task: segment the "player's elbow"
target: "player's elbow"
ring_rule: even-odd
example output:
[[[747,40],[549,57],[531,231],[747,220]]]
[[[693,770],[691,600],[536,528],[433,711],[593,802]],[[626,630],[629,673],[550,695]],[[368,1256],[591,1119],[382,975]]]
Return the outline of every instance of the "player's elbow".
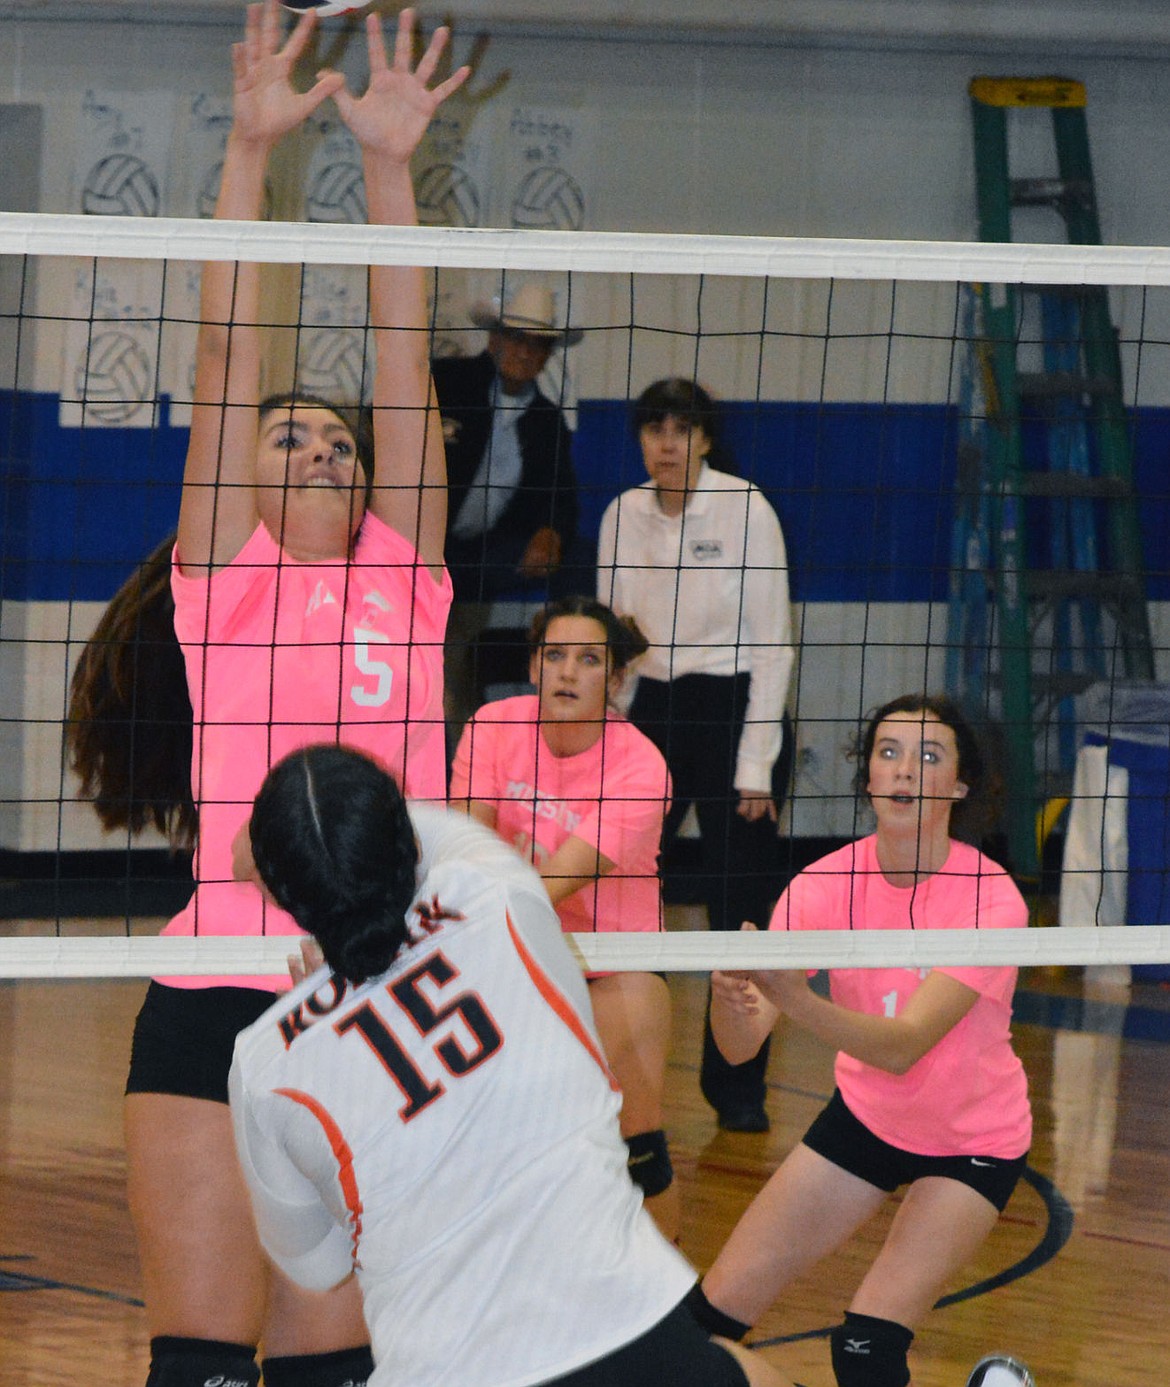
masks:
[[[892,1028],[887,1042],[870,1061],[875,1067],[898,1077],[904,1076],[921,1060],[931,1047],[931,1042],[913,1029],[900,1027]]]
[[[899,1078],[909,1072],[916,1060],[908,1055],[897,1054],[889,1057],[885,1063],[879,1063],[877,1067]]]

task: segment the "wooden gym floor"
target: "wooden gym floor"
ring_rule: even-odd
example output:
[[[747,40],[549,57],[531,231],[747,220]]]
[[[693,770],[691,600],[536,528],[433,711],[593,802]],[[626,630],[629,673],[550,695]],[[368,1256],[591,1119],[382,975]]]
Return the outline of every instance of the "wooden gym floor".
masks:
[[[988,1351],[1012,1351],[1030,1364],[1041,1387],[1148,1387],[1170,1353],[1166,1287],[1170,1282],[1170,993],[1154,985],[1088,982],[1080,970],[1029,970],[1017,995],[1016,1043],[1029,1072],[1036,1124],[1029,1181],[1021,1185],[980,1257],[919,1332],[912,1356],[915,1387],[964,1387],[971,1364]],[[140,1387],[146,1373],[147,1348],[134,1245],[124,1200],[120,1105],[131,1026],[145,983],[0,983],[0,1387]],[[669,1080],[669,1136],[684,1200],[683,1248],[701,1268],[708,1263],[752,1194],[801,1133],[831,1089],[831,1055],[817,1042],[790,1030],[773,1046],[769,1107],[774,1126],[767,1137],[720,1133],[698,1093],[697,1075],[705,981],[692,974],[672,977],[677,1035]],[[768,1314],[754,1336],[775,1363],[808,1387],[833,1387],[824,1332],[836,1321],[886,1225],[882,1217],[848,1249],[822,1265]],[[696,928],[696,912],[675,908],[671,927]]]

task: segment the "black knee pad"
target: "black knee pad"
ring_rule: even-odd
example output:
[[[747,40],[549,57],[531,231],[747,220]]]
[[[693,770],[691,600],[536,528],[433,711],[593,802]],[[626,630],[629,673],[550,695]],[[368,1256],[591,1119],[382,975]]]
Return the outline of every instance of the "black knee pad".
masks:
[[[375,1368],[369,1346],[364,1346],[327,1353],[263,1358],[264,1387],[364,1387]]]
[[[843,1324],[834,1329],[830,1336],[832,1363],[838,1387],[908,1387],[910,1376],[907,1359],[908,1351],[914,1337],[913,1332],[901,1324],[881,1318],[846,1311]]]
[[[738,1342],[743,1340],[752,1326],[729,1315],[712,1304],[707,1297],[701,1282],[696,1282],[688,1293],[683,1302],[692,1317],[707,1334],[717,1336]]]
[[[632,1135],[626,1142],[629,1152],[628,1169],[633,1182],[641,1188],[645,1197],[650,1198],[662,1193],[672,1184],[674,1176],[665,1133],[662,1129]]]
[[[146,1387],[205,1387],[211,1381],[219,1387],[258,1387],[260,1376],[253,1346],[218,1341],[172,1336],[160,1336],[151,1339],[151,1364]]]

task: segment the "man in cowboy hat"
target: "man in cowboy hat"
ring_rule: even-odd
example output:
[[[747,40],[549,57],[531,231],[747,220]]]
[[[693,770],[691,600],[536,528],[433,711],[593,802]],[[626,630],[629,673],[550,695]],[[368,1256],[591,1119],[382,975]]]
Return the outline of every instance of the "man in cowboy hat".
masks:
[[[540,390],[537,380],[556,348],[574,346],[584,333],[558,321],[553,293],[542,284],[528,280],[504,304],[478,304],[469,312],[472,323],[488,332],[487,348],[478,356],[437,358],[432,365],[446,447],[448,478],[447,564],[452,576],[456,603],[448,630],[448,718],[454,736],[475,707],[476,683],[469,665],[469,647],[488,622],[488,603],[526,584],[545,580],[557,569],[575,534],[577,519],[576,481],[571,460],[571,435],[561,409]]]

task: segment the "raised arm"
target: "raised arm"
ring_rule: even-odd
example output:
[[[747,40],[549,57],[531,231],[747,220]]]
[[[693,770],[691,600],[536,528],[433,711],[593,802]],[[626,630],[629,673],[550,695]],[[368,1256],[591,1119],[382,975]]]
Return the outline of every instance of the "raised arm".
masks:
[[[440,422],[431,379],[425,276],[420,267],[371,267],[370,304],[376,351],[374,394],[375,484],[370,509],[412,544],[437,581],[442,577],[446,518],[446,464]],[[335,97],[343,119],[362,146],[369,222],[390,225],[418,224],[409,162],[437,107],[469,77],[470,69],[464,66],[430,90],[427,85],[434,74],[449,33],[438,28],[416,68],[411,67],[415,12],[408,8],[400,13],[392,63],[388,63],[379,16],[367,16],[370,79],[364,96],[355,99],[344,87]]]
[[[260,380],[259,266],[213,261],[203,266],[192,422],[184,474],[177,543],[180,566],[186,572],[225,565],[240,551],[258,521],[254,484]],[[226,146],[215,217],[257,221],[262,211],[265,172],[273,145],[343,84],[340,75],[324,74],[307,93],[297,93],[290,77],[313,32],[314,16],[305,14],[282,45],[279,0],[248,6],[245,39],[233,47],[233,122]]]

